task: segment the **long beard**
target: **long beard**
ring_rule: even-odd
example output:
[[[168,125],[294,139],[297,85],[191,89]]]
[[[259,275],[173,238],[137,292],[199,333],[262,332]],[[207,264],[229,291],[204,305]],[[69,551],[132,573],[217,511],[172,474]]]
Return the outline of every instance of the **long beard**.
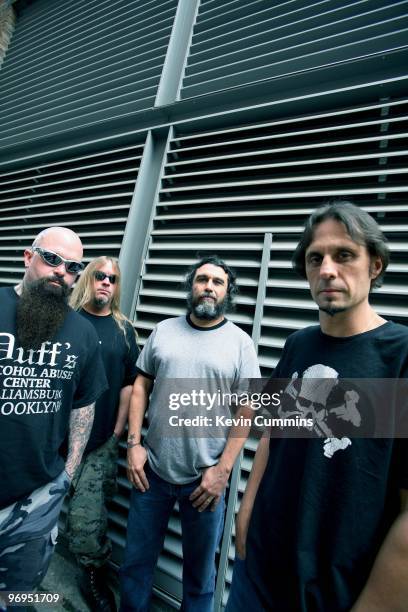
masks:
[[[70,288],[58,276],[50,278],[44,278],[31,282],[23,287],[23,291],[17,305],[16,322],[17,335],[20,345],[25,349],[38,350],[43,342],[52,340],[56,333],[61,327],[65,319],[68,309],[67,301]],[[60,286],[50,284],[50,280],[58,282]]]
[[[194,299],[192,289],[187,296],[187,300],[188,312],[194,314],[198,319],[211,321],[216,319],[225,314],[231,304],[230,296],[227,294],[222,302],[203,301],[199,300],[202,296]]]

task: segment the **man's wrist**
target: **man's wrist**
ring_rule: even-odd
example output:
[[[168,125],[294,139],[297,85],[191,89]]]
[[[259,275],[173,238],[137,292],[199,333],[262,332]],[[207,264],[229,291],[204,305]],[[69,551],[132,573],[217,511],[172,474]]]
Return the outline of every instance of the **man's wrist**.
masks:
[[[127,448],[129,449],[135,447],[139,445],[141,446],[142,445],[141,442],[133,442],[133,441],[131,442],[127,441]]]
[[[129,449],[139,445],[141,445],[141,443],[140,439],[138,435],[133,433],[131,433],[128,435],[127,442],[127,448]]]
[[[232,468],[234,466],[230,466],[221,460],[220,460],[218,464],[217,465],[218,467],[224,475],[225,475],[228,479],[230,475],[232,470]]]

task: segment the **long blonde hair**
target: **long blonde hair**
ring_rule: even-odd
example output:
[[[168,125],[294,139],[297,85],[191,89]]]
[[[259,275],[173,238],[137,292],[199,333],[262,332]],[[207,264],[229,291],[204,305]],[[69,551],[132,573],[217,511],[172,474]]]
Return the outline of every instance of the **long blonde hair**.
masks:
[[[126,321],[130,323],[136,335],[132,322],[120,311],[120,298],[121,276],[118,260],[110,256],[101,256],[92,260],[85,268],[76,284],[69,301],[71,307],[75,310],[80,310],[85,307],[88,303],[92,301],[94,294],[94,272],[102,267],[107,263],[111,262],[116,276],[115,289],[111,304],[110,304],[112,315],[115,321],[124,334],[127,345],[128,343],[125,324]]]

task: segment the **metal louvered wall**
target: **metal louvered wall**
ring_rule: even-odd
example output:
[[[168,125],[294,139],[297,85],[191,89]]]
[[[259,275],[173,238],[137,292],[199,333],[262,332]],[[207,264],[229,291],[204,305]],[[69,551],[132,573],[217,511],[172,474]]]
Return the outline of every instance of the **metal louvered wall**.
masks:
[[[0,244],[0,285],[19,283],[23,274],[22,253],[25,248],[31,245],[36,235],[45,227],[56,225],[68,226],[80,234],[84,245],[84,260],[88,261],[102,253],[118,257],[120,249],[143,150],[143,143],[133,145],[71,156],[64,156],[47,164],[31,164],[13,171],[0,173],[0,205],[1,219]]]
[[[202,0],[196,22],[181,92],[182,99],[267,79],[272,79],[345,63],[349,64],[349,77],[361,71],[360,60],[407,47],[408,20],[406,0],[391,2],[387,0],[359,0],[352,2],[329,0],[310,2],[303,0],[291,0],[284,2],[270,2],[266,0],[233,0],[226,2],[215,0]]]
[[[255,338],[264,375],[274,368],[288,334],[318,319],[306,283],[291,272],[290,259],[307,215],[328,196],[348,196],[374,215],[390,240],[392,255],[384,286],[373,294],[372,302],[381,314],[407,325],[408,217],[407,192],[408,46],[406,42],[408,0],[324,0],[308,2],[304,0],[142,0],[110,2],[106,0],[17,0],[13,5],[17,13],[16,28],[0,72],[0,284],[16,283],[22,276],[21,253],[43,226],[62,223],[78,231],[84,240],[86,259],[105,253],[119,255],[127,278],[126,312],[133,315],[142,345],[157,322],[186,310],[181,282],[185,269],[201,254],[216,252],[236,268],[241,289],[232,320]],[[256,444],[249,440],[232,483],[217,584],[216,610],[226,602],[234,554],[234,519],[251,465]],[[174,604],[181,597],[181,544],[178,509],[174,509],[154,585]],[[119,467],[119,490],[110,513],[115,562],[120,563],[123,552],[130,490],[122,451]],[[260,280],[266,275],[266,296],[263,300]]]
[[[17,26],[2,68],[0,78],[0,119],[2,126],[0,140],[0,147],[8,145],[16,140],[29,140],[41,136],[129,114],[153,107],[178,0],[118,0],[113,3],[109,0],[77,0],[69,2],[62,0],[37,0],[20,9]]]

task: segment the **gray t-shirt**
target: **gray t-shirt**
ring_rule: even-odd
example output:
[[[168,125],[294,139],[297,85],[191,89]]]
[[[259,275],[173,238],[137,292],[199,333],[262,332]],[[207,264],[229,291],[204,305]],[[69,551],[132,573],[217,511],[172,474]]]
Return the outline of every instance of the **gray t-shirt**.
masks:
[[[147,451],[150,466],[162,479],[175,484],[185,484],[196,480],[205,468],[216,464],[225,446],[227,430],[210,437],[194,437],[190,434],[184,436],[182,428],[169,437],[168,417],[169,411],[169,389],[174,389],[178,378],[180,383],[179,388],[187,389],[185,379],[199,379],[209,394],[243,392],[248,379],[261,377],[254,345],[250,337],[233,323],[225,319],[218,325],[211,328],[201,328],[194,325],[188,317],[182,316],[160,322],[149,337],[137,361],[137,367],[140,373],[154,380],[148,411],[149,426],[144,442]]]

